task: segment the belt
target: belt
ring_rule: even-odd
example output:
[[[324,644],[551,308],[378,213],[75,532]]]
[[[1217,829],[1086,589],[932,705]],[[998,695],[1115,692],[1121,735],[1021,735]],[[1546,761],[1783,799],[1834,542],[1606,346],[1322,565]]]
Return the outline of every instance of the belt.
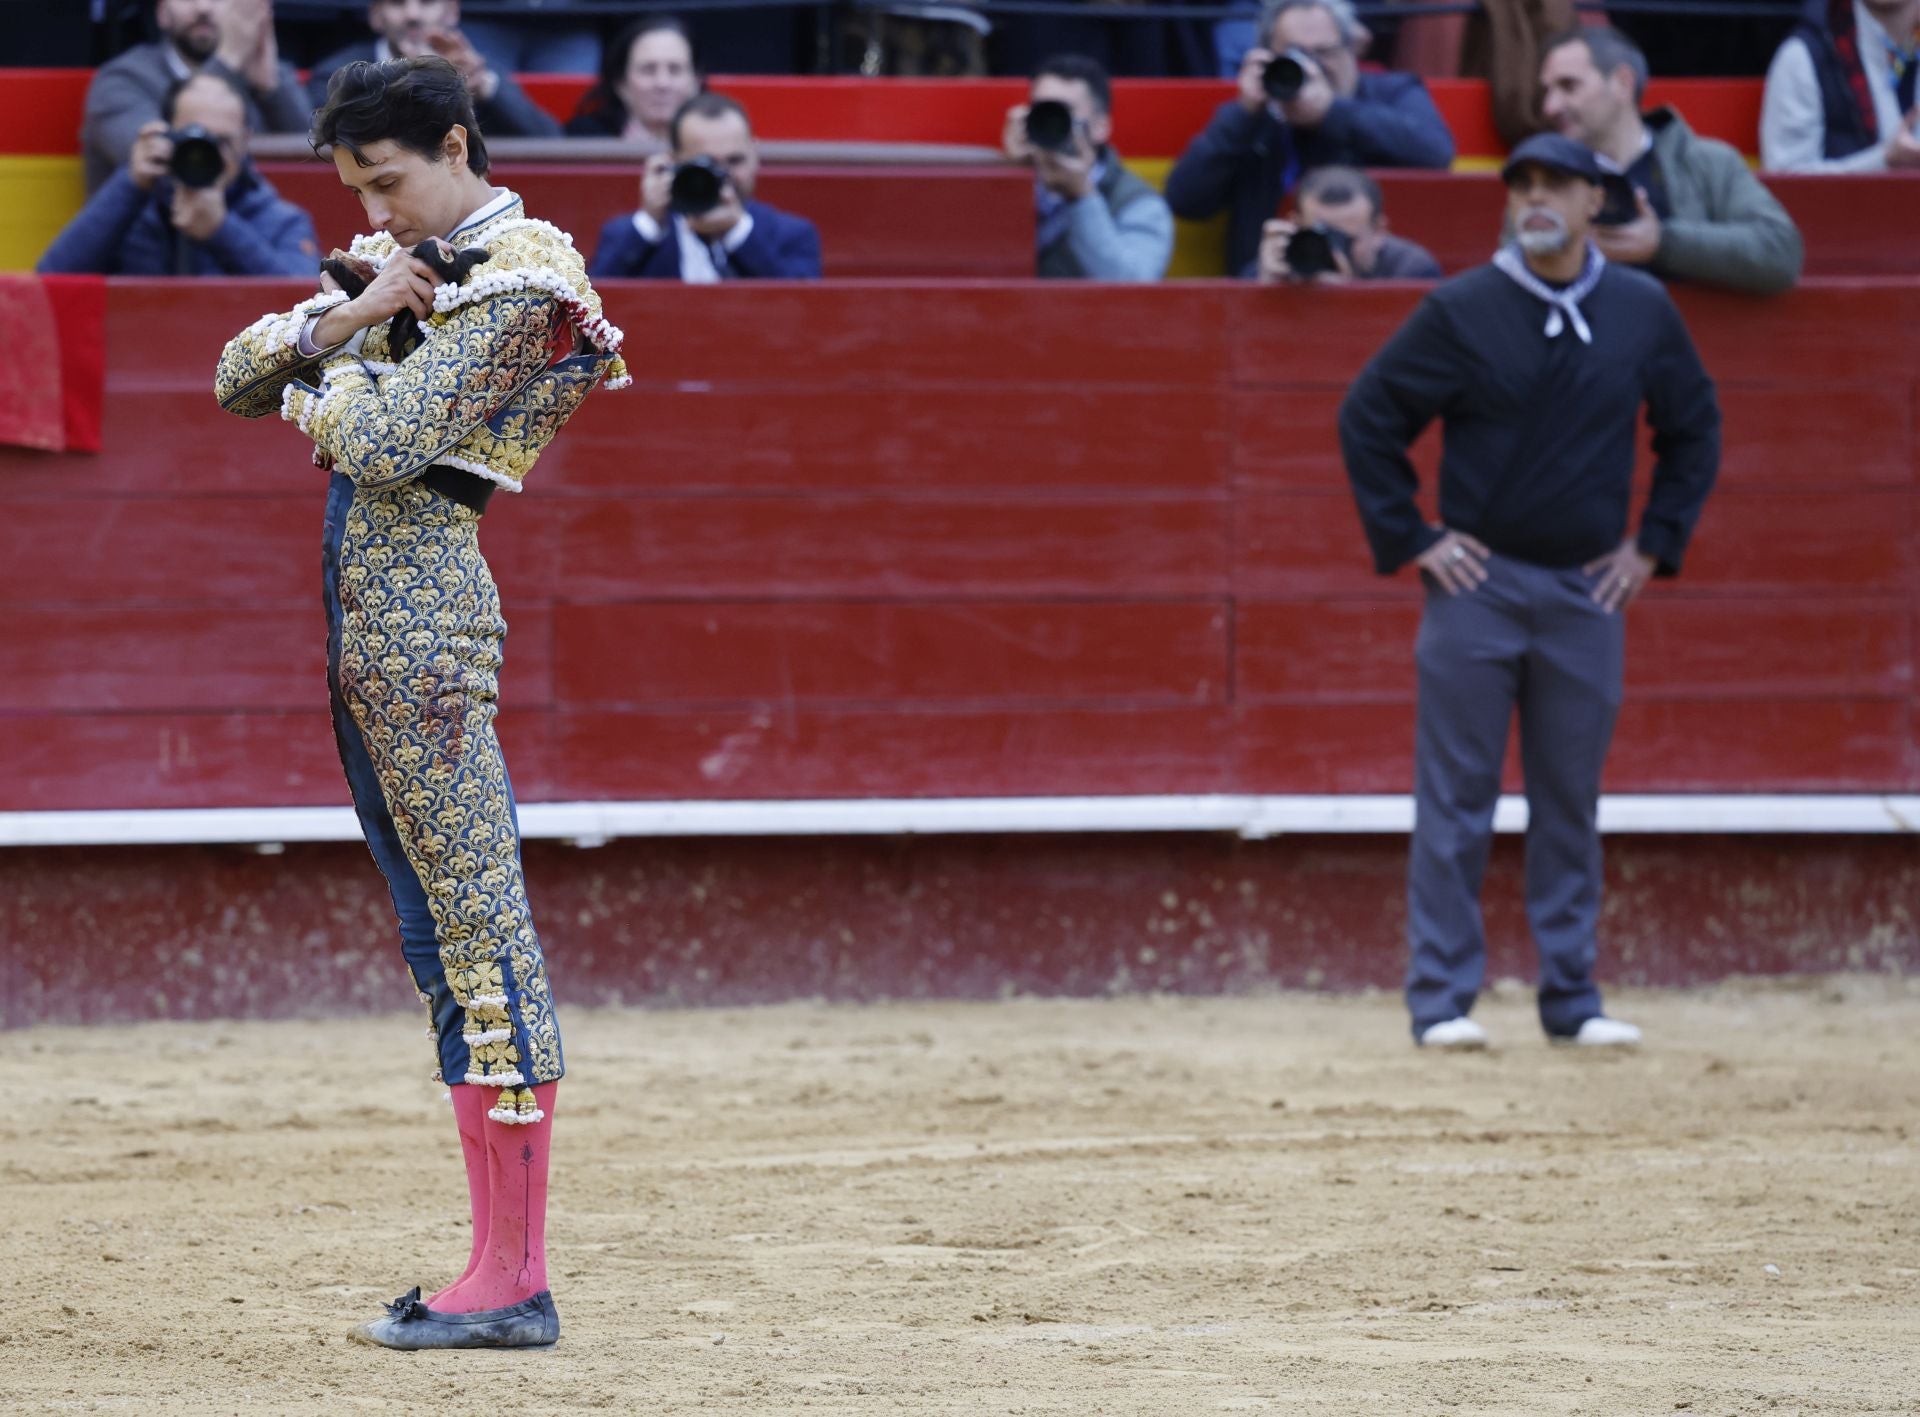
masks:
[[[468,471],[444,465],[433,465],[418,479],[428,488],[471,509],[477,514],[483,514],[497,485]]]

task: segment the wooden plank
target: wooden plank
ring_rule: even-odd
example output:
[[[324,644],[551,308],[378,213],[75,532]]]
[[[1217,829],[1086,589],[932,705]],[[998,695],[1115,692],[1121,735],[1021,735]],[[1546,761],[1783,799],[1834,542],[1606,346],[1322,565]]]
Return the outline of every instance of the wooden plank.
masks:
[[[1907,790],[1916,784],[1910,708],[1906,702],[1870,699],[1775,700],[1746,704],[1731,712],[1725,702],[1629,699],[1623,708],[1605,780],[1606,790],[1614,792],[1697,791],[1798,791]]]
[[[842,391],[798,363],[758,370],[772,384],[718,389],[651,387],[641,395],[591,399],[543,458],[534,476],[541,488],[666,492],[1023,489],[1225,490],[1230,442],[1222,390],[1028,387],[1003,383]]]
[[[1044,712],[843,710],[558,713],[554,721],[551,791],[561,800],[1108,794],[1221,791],[1226,787],[1227,719],[1222,710],[1198,707]]]
[[[1233,730],[1234,790],[1255,793],[1403,793],[1411,790],[1413,778],[1414,714],[1412,703],[1243,704],[1235,709]]]
[[[1343,488],[1324,492],[1244,493],[1236,503],[1234,582],[1236,594],[1245,597],[1371,598],[1393,594],[1394,580],[1376,576],[1352,496]],[[1410,578],[1413,572],[1403,570],[1400,576]]]
[[[1773,698],[1905,698],[1913,688],[1910,615],[1898,599],[1823,600],[1687,598],[1660,584],[1628,610],[1628,700],[1679,699],[1740,703]],[[1240,702],[1330,702],[1379,699],[1410,703],[1415,692],[1414,641],[1420,617],[1420,602],[1409,585],[1404,599],[1369,602],[1245,602],[1237,604],[1234,641],[1236,698]]]
[[[863,596],[989,598],[1069,595],[1198,596],[1224,593],[1228,560],[1227,508],[1221,501],[1188,497],[1119,501],[1046,495],[1019,499],[894,499],[848,496],[793,498],[569,498],[556,501],[558,563],[566,568],[566,596],[579,601],[663,598]]]
[[[148,809],[248,805],[300,806],[345,804],[348,798],[323,693],[311,709],[288,712],[28,715],[9,720],[10,751],[32,770],[0,776],[0,810]]]
[[[266,607],[239,604],[212,613],[205,607],[14,608],[7,613],[7,633],[0,637],[0,710],[30,714],[173,710],[181,711],[308,710],[326,704],[326,624],[316,595],[310,604]]]
[[[1914,565],[1910,495],[1878,489],[1798,492],[1736,492],[1714,497],[1704,512],[1684,567],[1687,588],[1750,593],[1902,593],[1908,588]]]
[[[10,606],[41,604],[133,605],[161,602],[207,604],[311,603],[315,597],[323,508],[313,496],[87,499],[12,502],[6,510],[7,555],[0,562],[0,602]]]
[[[1397,584],[1397,598],[1347,602],[1238,602],[1235,611],[1235,686],[1237,703],[1411,701],[1415,686],[1413,647],[1422,609],[1418,589],[1410,581]]]
[[[1102,286],[1064,281],[1036,285],[876,286],[853,293],[818,284],[766,285],[738,281],[707,288],[655,282],[610,282],[605,289],[608,315],[646,353],[633,364],[638,391],[691,383],[715,387],[768,380],[768,370],[805,370],[809,381],[831,385],[842,398],[869,387],[917,388],[925,385],[1214,387],[1228,366],[1227,313],[1240,289],[1202,285]],[[671,338],[654,337],[648,331],[671,331]]]
[[[556,693],[569,710],[656,706],[675,702],[805,704],[857,701],[889,704],[1126,701],[1136,704],[1217,704],[1224,697],[1227,674],[1225,607],[1215,604],[789,604],[715,602],[692,605],[561,606],[556,613],[555,658]]]

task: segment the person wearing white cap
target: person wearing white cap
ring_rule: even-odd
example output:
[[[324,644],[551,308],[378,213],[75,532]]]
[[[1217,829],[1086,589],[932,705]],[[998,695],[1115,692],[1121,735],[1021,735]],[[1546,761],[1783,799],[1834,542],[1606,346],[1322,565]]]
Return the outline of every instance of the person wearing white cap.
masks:
[[[1485,940],[1479,901],[1510,725],[1517,711],[1528,808],[1525,879],[1528,916],[1540,957],[1539,1018],[1550,1039],[1587,1045],[1637,1044],[1639,1030],[1604,1014],[1594,974],[1602,875],[1597,813],[1601,774],[1622,693],[1625,609],[1653,575],[1675,575],[1718,470],[1721,424],[1715,389],[1665,288],[1649,275],[1607,262],[1589,238],[1604,199],[1604,174],[1588,148],[1550,133],[1523,142],[1504,169],[1513,241],[1494,260],[1437,287],[1352,384],[1339,415],[1342,452],[1377,572],[1390,576],[1411,561],[1420,568],[1427,598],[1417,644],[1416,816],[1409,870],[1409,968],[1406,990],[1415,1040],[1426,1047],[1485,1047],[1487,1033],[1469,1016],[1484,976]],[[1437,416],[1446,432],[1439,479],[1439,526],[1421,518],[1408,448]],[[1638,420],[1643,407],[1655,432],[1656,465],[1650,498],[1633,536],[1627,533]]]

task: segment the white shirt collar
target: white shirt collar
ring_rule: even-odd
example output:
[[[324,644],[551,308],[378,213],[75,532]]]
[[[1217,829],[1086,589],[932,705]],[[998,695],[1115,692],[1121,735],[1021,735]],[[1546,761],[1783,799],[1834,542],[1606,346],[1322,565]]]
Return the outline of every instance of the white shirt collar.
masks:
[[[162,40],[163,54],[169,69],[177,81],[184,81],[199,71],[187,62],[170,40]]]
[[[390,61],[396,57],[390,42],[383,35],[376,38],[374,46],[373,62],[382,63]]]
[[[451,241],[462,232],[491,220],[518,200],[517,196],[511,189],[497,188],[494,196],[459,223],[446,236]]]

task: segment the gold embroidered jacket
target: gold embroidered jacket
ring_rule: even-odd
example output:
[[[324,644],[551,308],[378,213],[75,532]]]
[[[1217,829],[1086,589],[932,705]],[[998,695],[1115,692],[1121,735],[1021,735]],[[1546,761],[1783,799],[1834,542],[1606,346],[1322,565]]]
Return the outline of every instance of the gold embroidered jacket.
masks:
[[[223,409],[254,419],[276,410],[315,441],[315,461],[337,469],[366,489],[402,484],[436,463],[460,468],[516,492],[539,455],[596,384],[622,389],[631,382],[619,353],[623,333],[607,322],[570,236],[548,223],[527,218],[517,195],[448,238],[457,249],[484,245],[492,254],[461,283],[437,288],[433,313],[421,326],[422,343],[397,364],[390,361],[385,324],[369,328],[361,340],[305,357],[298,346],[308,321],[347,298],[342,292],[321,293],[285,313],[265,315],[229,342],[218,365],[215,392]],[[399,249],[391,236],[356,237],[351,253],[378,268]]]

